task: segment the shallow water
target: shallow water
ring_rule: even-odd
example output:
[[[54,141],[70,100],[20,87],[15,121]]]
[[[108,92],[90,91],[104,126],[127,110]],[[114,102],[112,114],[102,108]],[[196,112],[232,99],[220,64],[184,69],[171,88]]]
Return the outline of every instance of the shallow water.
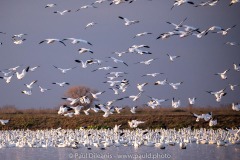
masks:
[[[125,146],[117,147],[110,147],[105,150],[101,150],[98,148],[92,148],[90,151],[86,148],[82,147],[78,149],[66,148],[52,148],[54,147],[48,148],[0,148],[0,159],[9,160],[44,160],[53,160],[57,159],[61,160],[88,159],[106,159],[104,160],[113,159],[170,159],[193,160],[191,159],[198,160],[214,160],[218,159],[231,160],[238,160],[240,156],[240,145],[232,145],[225,147],[218,147],[215,145],[193,144],[188,144],[187,148],[186,150],[180,149],[178,145],[174,146],[167,146],[166,149],[162,150],[158,148],[152,147],[142,146],[135,150],[134,147],[123,147]]]

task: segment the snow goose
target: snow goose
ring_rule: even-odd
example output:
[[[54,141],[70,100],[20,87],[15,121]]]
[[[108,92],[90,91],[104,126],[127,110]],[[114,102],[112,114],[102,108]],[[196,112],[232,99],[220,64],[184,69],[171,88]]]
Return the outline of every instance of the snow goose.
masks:
[[[239,72],[240,70],[240,64],[238,64],[238,65],[234,63],[233,65],[234,69],[234,70]]]
[[[165,79],[161,81],[159,80],[154,83],[154,85],[166,85],[168,83],[167,80],[168,79]]]
[[[119,58],[120,57],[124,54],[129,52],[124,51],[122,52],[112,52],[112,54],[116,54]]]
[[[25,90],[20,93],[22,93],[29,96],[32,95],[32,91],[30,90],[26,91],[28,90]]]
[[[72,108],[66,105],[62,105],[62,107],[61,105],[58,111],[58,114],[64,114],[65,112],[73,110]]]
[[[32,82],[28,84],[24,84],[27,88],[32,89],[34,84],[38,81],[36,80],[32,81]]]
[[[142,77],[146,76],[150,76],[155,77],[160,74],[164,74],[165,73],[160,73],[156,72],[154,73],[149,73],[142,75]]]
[[[78,50],[79,54],[80,54],[84,53],[89,52],[93,54],[94,52],[92,50],[85,48],[81,48]]]
[[[52,89],[44,88],[39,85],[40,92],[43,93],[49,90],[50,90]]]
[[[172,103],[172,107],[174,108],[178,108],[181,104],[180,100],[175,101],[173,96]]]
[[[141,92],[143,92],[143,87],[147,85],[149,83],[144,82],[146,83],[138,84],[137,85],[137,89]]]
[[[156,60],[157,59],[159,58],[153,58],[145,61],[141,61],[134,64],[136,64],[140,63],[141,64],[150,65],[152,61]]]
[[[213,75],[219,75],[221,78],[222,79],[224,80],[227,79],[227,75],[225,74],[231,69],[229,69],[225,70],[225,71],[221,73],[217,73]]]
[[[106,81],[102,83],[109,83],[111,87],[112,87],[118,83],[121,83],[121,81],[113,81],[109,80],[111,81]]]
[[[116,77],[120,77],[120,74],[129,74],[125,72],[109,72],[111,73],[107,73],[106,75],[110,74],[115,76]]]
[[[179,58],[181,56],[174,56],[167,54],[167,55],[172,63],[173,62],[174,62],[176,58]]]
[[[179,6],[187,3],[193,5],[194,5],[194,2],[193,2],[189,0],[175,0],[175,1],[172,7],[171,6],[171,11],[174,7],[175,6]]]
[[[118,114],[120,114],[122,109],[125,109],[122,107],[114,107],[114,108]]]
[[[100,105],[101,106],[99,106],[104,113],[103,117],[105,117],[105,118],[109,116],[111,114],[113,114],[112,111],[114,108],[115,107],[106,107],[106,108]]]
[[[240,45],[240,43],[236,42],[227,42],[224,44],[232,46],[236,46]]]
[[[235,89],[235,87],[240,86],[239,84],[234,84],[236,85],[230,84],[229,85],[231,90],[234,91]]]
[[[47,8],[51,8],[56,6],[56,4],[55,4],[51,3],[53,4],[48,4],[44,7]]]
[[[62,97],[64,98],[60,98],[68,101],[70,101],[70,105],[74,105],[79,102],[80,102],[80,99],[78,98],[70,98]]]
[[[131,113],[135,114],[136,112],[136,110],[137,106],[133,106],[130,110]]]
[[[143,121],[133,120],[129,121],[128,122],[128,123],[131,129],[132,128],[137,128],[138,126],[139,125],[146,122]]]
[[[66,82],[54,82],[51,84],[55,84],[61,86],[59,87],[64,87],[66,85],[70,85],[70,83]]]
[[[73,117],[74,113],[75,112],[71,112],[63,114],[63,116],[68,117]]]
[[[114,61],[112,62],[118,63],[122,63],[126,65],[127,67],[128,65],[128,64],[122,60],[112,57],[106,57],[112,59]]]
[[[62,11],[55,11],[52,13],[56,13],[61,15],[65,15],[67,13],[71,12],[71,10],[64,10]]]
[[[240,2],[239,0],[231,0],[230,4],[228,5],[231,6],[232,6],[232,5]]]
[[[53,66],[53,67],[59,70],[60,72],[61,70],[61,73],[65,74],[66,72],[76,68],[78,67],[74,67],[65,69],[57,67],[54,65]]]
[[[132,38],[134,38],[139,37],[151,34],[153,33],[147,32],[142,32],[137,34]]]
[[[3,125],[7,125],[5,124],[9,123],[10,120],[9,119],[7,120],[0,119],[0,123]]]
[[[232,25],[234,26],[224,29],[222,29],[216,32],[211,32],[214,33],[218,33],[223,35],[227,35],[229,30],[235,27],[236,27],[236,25]]]
[[[147,45],[142,44],[140,45],[132,45],[132,46],[128,48],[128,52],[131,52],[129,53],[134,52],[135,52],[135,49],[144,48],[151,48]]]
[[[195,97],[191,98],[188,98],[189,103],[190,105],[194,105],[197,98]]]
[[[94,72],[98,70],[108,70],[114,68],[119,68],[117,67],[108,66],[104,67],[101,67],[94,70],[91,72]]]
[[[23,44],[23,42],[27,39],[13,39],[13,43],[19,45],[19,44]]]
[[[119,87],[117,88],[108,88],[112,90],[113,90],[115,95],[118,95],[120,93],[118,91]]]
[[[143,92],[140,92],[136,95],[131,95],[127,97],[124,98],[129,98],[133,100],[131,101],[137,101],[140,97]]]
[[[21,73],[17,72],[16,73],[17,79],[21,80],[22,79],[24,78],[29,70],[30,67],[28,66],[27,68],[23,69]]]
[[[169,22],[165,22],[172,25],[176,28],[174,29],[177,30],[182,27],[183,22],[187,20],[187,18],[186,18],[178,24],[173,23]]]
[[[168,38],[174,35],[180,35],[176,32],[175,31],[171,32],[162,33],[155,39],[162,39],[163,40]]]
[[[171,85],[173,89],[177,90],[178,88],[183,82],[180,82],[176,83],[169,83],[170,87]]]
[[[236,103],[232,103],[232,110],[236,111],[240,111],[240,104],[238,103],[234,104]]]
[[[6,76],[10,76],[8,75],[12,73],[12,71],[6,72],[4,71],[0,71],[0,72],[4,74],[5,78]]]
[[[90,93],[94,99],[98,99],[98,96],[106,92],[104,91],[95,93],[90,92]]]
[[[86,60],[85,62],[81,60],[75,60],[75,62],[80,63],[82,64],[82,68],[87,68],[88,63],[89,64],[92,64],[97,63],[92,60]]]
[[[2,77],[0,75],[0,78],[5,80],[7,82],[5,83],[10,83],[12,78],[14,74],[10,76],[6,76]]]
[[[66,38],[61,41],[63,41],[70,40],[72,44],[83,43],[91,45],[93,44],[87,41],[82,39],[72,38]]]
[[[92,4],[90,5],[86,5],[82,6],[78,9],[75,11],[77,12],[83,9],[92,8],[98,8]]]
[[[30,66],[29,71],[33,72],[38,68],[41,66],[34,66],[36,67],[31,67]]]
[[[125,21],[125,25],[127,26],[141,22],[137,20],[130,20],[126,18],[120,16],[117,18],[123,19]]]
[[[166,101],[168,101],[168,99],[159,99],[149,96],[147,97],[151,98],[151,100],[156,102],[157,105],[162,105],[160,104]]]
[[[74,111],[74,115],[80,115],[80,113],[81,109],[85,106],[77,105],[79,106],[73,107],[73,106],[69,108],[72,108]]]
[[[45,42],[48,44],[51,44],[55,42],[59,42],[65,46],[67,45],[62,41],[59,39],[55,39],[51,38],[53,39],[46,39],[38,43],[41,44]]]
[[[216,125],[217,125],[217,119],[213,120],[214,119],[210,119],[209,124],[210,127],[212,127]]]
[[[110,3],[110,5],[115,4],[117,5],[125,2],[129,0],[112,0]]]
[[[12,36],[13,40],[15,38],[21,38],[25,35],[28,35],[24,33],[19,33],[21,34],[16,34]]]
[[[99,3],[97,4],[99,4],[104,2],[108,0],[96,0],[96,1],[92,3],[92,5],[95,4]]]
[[[82,111],[85,113],[85,115],[89,115],[90,108],[87,109]]]
[[[96,24],[98,23],[95,22],[92,22],[88,23],[85,27],[85,29],[92,27]]]
[[[217,102],[220,102],[223,96],[224,96],[228,93],[225,92],[226,88],[223,89],[218,91],[212,92],[214,91],[207,91],[207,93],[208,93],[215,96]]]

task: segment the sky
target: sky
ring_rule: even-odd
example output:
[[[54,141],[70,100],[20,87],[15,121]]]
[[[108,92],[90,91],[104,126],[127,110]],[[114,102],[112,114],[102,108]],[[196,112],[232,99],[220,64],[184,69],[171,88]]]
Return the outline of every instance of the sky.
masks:
[[[197,97],[196,106],[217,106],[239,102],[240,90],[239,86],[232,92],[228,84],[240,84],[240,72],[233,71],[233,63],[240,64],[240,46],[234,46],[226,45],[225,42],[240,42],[240,23],[239,19],[240,11],[240,3],[229,6],[230,0],[220,1],[214,6],[195,7],[189,4],[185,4],[172,8],[174,0],[137,0],[130,4],[126,2],[118,5],[109,5],[109,1],[99,4],[95,4],[96,8],[88,8],[75,12],[82,6],[91,4],[94,0],[45,0],[41,1],[21,0],[0,1],[0,31],[7,34],[0,34],[0,55],[0,71],[20,65],[19,71],[27,67],[40,66],[35,72],[29,72],[24,79],[20,80],[13,76],[11,83],[7,84],[4,80],[0,78],[0,106],[9,105],[14,105],[18,108],[53,108],[64,102],[61,98],[69,87],[81,85],[100,91],[107,91],[99,97],[99,103],[104,103],[111,100],[132,95],[137,95],[139,92],[136,87],[138,83],[149,83],[145,87],[142,96],[135,102],[127,98],[113,105],[130,105],[128,106],[147,104],[151,97],[169,99],[163,106],[170,107],[172,98],[181,99],[181,106],[187,106],[189,97]],[[176,35],[164,40],[156,39],[160,34],[174,30],[174,27],[166,22],[178,23],[187,18],[183,24],[195,27],[202,31],[212,26],[219,26],[226,28],[236,25],[226,36],[210,32],[205,36],[201,38],[191,35],[182,39]],[[106,79],[106,74],[112,71],[121,71],[129,73],[115,80],[121,80],[125,78],[129,81],[130,85],[125,93],[114,95],[108,84],[103,83]],[[53,38],[62,39],[71,37],[84,39],[90,42],[93,46],[83,43],[75,44],[65,41],[66,47],[60,43],[49,44],[39,42],[47,38]],[[118,51],[125,51],[134,44],[138,45],[145,44],[151,48],[143,48],[153,54],[140,55],[135,53],[126,53],[121,58],[111,52]],[[25,85],[36,79],[39,85],[51,89],[45,93],[40,92],[38,86],[34,85],[31,97],[20,92],[27,89]],[[100,65],[93,64],[84,69],[75,60],[87,60],[91,58],[102,59],[104,63]],[[205,91],[216,91],[226,88],[227,95],[223,98],[219,104],[214,97]],[[166,79],[171,83],[184,82],[176,91],[170,85],[160,86],[153,85],[156,81]],[[24,43],[19,45],[14,44],[11,37],[21,33],[26,33]],[[137,20],[141,22],[126,27],[123,20],[119,16],[125,17],[131,20]],[[95,72],[90,71],[102,66],[114,66],[118,68],[107,71],[99,70]],[[229,68],[226,81],[213,74],[222,72]],[[135,64],[137,62],[147,60],[152,58],[158,58],[151,65]],[[63,68],[78,67],[64,74],[63,74],[52,65]],[[82,47],[92,49],[94,53],[79,54],[78,49]],[[144,74],[158,72],[165,73],[156,77],[140,77]],[[55,82],[64,82],[69,82],[70,86],[61,87],[51,84]],[[110,56],[123,60],[128,66],[121,63],[114,63],[109,57]],[[54,11],[61,11],[69,8],[72,11],[64,15],[55,14]],[[172,63],[166,54],[181,56]],[[132,38],[137,34],[142,32],[151,32],[152,34],[140,37]],[[95,26],[85,29],[86,25],[91,22],[97,22]],[[56,3],[54,8],[44,8],[49,3]],[[194,4],[200,4],[200,0],[193,0]]]

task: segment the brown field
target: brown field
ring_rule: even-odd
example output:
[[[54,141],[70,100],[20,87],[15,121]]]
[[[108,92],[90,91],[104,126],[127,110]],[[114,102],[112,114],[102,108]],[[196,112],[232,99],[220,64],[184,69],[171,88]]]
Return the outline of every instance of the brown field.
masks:
[[[207,122],[203,120],[196,122],[196,118],[192,116],[191,111],[198,114],[210,112],[213,112],[213,117],[218,120],[218,124],[212,128],[217,129],[217,128],[234,127],[239,127],[240,123],[240,112],[234,111],[231,108],[231,106],[211,107],[181,107],[177,109],[162,107],[157,109],[145,108],[142,107],[138,109],[136,114],[131,114],[128,108],[122,111],[121,115],[116,113],[106,118],[102,117],[103,112],[95,113],[91,110],[89,116],[82,114],[71,118],[62,116],[57,114],[57,109],[29,109],[19,110],[12,106],[5,106],[0,108],[0,119],[10,119],[10,122],[6,126],[0,125],[0,130],[25,129],[37,130],[38,129],[45,129],[58,128],[60,127],[64,129],[77,129],[83,126],[96,129],[103,128],[112,128],[116,124],[121,124],[123,129],[129,128],[127,121],[134,119],[144,121],[146,123],[139,125],[139,128],[146,129],[165,128],[163,127],[172,128],[177,128],[175,129],[191,126],[195,128],[210,128]]]

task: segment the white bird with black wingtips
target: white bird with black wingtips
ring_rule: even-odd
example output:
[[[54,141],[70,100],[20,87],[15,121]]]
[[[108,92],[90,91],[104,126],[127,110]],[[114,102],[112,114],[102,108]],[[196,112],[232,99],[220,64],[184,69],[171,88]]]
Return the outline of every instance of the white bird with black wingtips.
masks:
[[[139,84],[137,84],[137,89],[141,92],[143,92],[143,87],[147,85],[148,83],[146,81],[145,83]]]
[[[227,79],[227,75],[225,74],[231,69],[229,69],[225,70],[225,71],[221,73],[217,73],[214,75],[219,75],[221,78],[222,79],[224,80]]]
[[[154,83],[154,85],[164,85],[168,84],[167,79],[165,79],[161,81],[159,80]]]
[[[120,16],[117,18],[123,19],[125,21],[125,25],[127,26],[141,22],[137,20],[130,20],[126,18]]]
[[[83,39],[71,38],[64,38],[62,41],[70,40],[72,44],[84,43],[87,44],[91,45],[93,44],[88,41]]]
[[[170,87],[171,85],[173,89],[177,90],[178,88],[183,82],[180,82],[176,83],[169,83]]]
[[[27,88],[32,89],[34,84],[38,81],[36,80],[32,81],[32,82],[28,84],[24,84]]]
[[[62,74],[63,72],[63,74],[68,73],[66,72],[76,68],[78,67],[67,68],[67,69],[60,68],[54,65],[53,66],[53,67],[61,71]]]
[[[167,55],[169,58],[171,62],[176,61],[174,60],[180,57],[181,56],[174,56],[167,54]]]
[[[61,86],[59,87],[64,87],[66,85],[70,85],[70,83],[66,82],[54,82],[51,84],[55,84]]]
[[[98,99],[98,96],[106,92],[104,91],[95,93],[90,92],[90,93],[94,99]]]
[[[234,69],[234,70],[239,72],[240,70],[240,64],[238,64],[238,65],[234,63],[233,65]]]
[[[177,108],[181,105],[181,101],[179,100],[175,101],[174,97],[172,100],[172,106],[173,108]]]
[[[31,96],[32,95],[32,91],[30,90],[24,90],[20,93],[22,93],[26,95]]]
[[[5,124],[9,123],[10,120],[9,119],[7,120],[0,119],[0,123],[3,125],[7,125]]]
[[[236,111],[240,111],[240,104],[238,103],[234,104],[236,103],[232,103],[232,110]]]
[[[87,68],[88,63],[89,65],[92,64],[97,63],[92,60],[86,60],[85,62],[81,60],[75,60],[75,62],[80,63],[81,63],[82,67],[83,68]]]
[[[27,68],[23,69],[21,73],[17,72],[15,72],[17,77],[17,79],[22,80],[26,75],[29,70],[30,67],[28,66]]]
[[[142,75],[142,77],[146,76],[150,76],[155,77],[160,74],[164,74],[165,73],[160,73],[156,72],[154,73],[149,73]]]
[[[61,15],[65,15],[67,13],[71,12],[71,10],[64,10],[62,11],[55,11],[52,13],[56,13]]]
[[[142,32],[137,34],[132,38],[134,38],[139,37],[151,34],[153,33],[147,32]]]
[[[126,65],[127,67],[128,65],[128,64],[122,60],[112,57],[108,57],[106,58],[110,58],[116,63],[122,63]]]
[[[39,85],[40,92],[43,93],[49,90],[50,90],[52,89],[46,88],[44,88]]]
[[[67,45],[62,41],[60,39],[56,39],[52,38],[51,39],[47,39],[43,40],[40,42],[38,43],[41,44],[45,42],[48,44],[51,44],[55,42],[59,42],[65,46]]]
[[[194,105],[197,98],[195,97],[191,98],[188,98],[189,103],[190,105]]]

